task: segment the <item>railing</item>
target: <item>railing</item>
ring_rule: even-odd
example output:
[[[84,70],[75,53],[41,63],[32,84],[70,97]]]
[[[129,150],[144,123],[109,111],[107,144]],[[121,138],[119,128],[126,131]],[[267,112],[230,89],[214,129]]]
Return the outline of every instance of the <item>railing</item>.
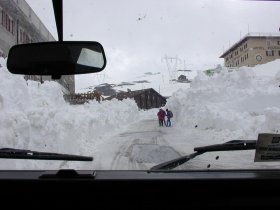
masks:
[[[99,102],[100,104],[100,100],[101,101],[105,99],[101,96],[101,94],[96,91],[94,92],[82,93],[74,94],[64,95],[64,99],[71,104],[82,104],[87,103],[91,100],[95,100]]]
[[[279,38],[280,34],[280,33],[270,33],[256,32],[250,32],[252,33],[248,33],[244,36],[263,36],[268,37],[273,36],[271,37],[278,36]]]

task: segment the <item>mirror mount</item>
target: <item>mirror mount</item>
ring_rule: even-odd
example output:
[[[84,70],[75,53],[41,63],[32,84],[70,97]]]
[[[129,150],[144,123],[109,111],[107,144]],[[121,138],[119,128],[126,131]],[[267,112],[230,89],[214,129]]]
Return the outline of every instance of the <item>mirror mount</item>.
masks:
[[[52,0],[53,6],[55,17],[57,29],[58,37],[58,41],[63,41],[63,0]]]
[[[53,80],[57,80],[61,79],[61,75],[51,75],[51,79]]]

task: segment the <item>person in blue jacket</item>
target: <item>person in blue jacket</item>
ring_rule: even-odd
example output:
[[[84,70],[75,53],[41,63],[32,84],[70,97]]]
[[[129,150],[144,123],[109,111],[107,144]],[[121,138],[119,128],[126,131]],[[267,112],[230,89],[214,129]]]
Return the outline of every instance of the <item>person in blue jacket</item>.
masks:
[[[166,110],[166,116],[167,118],[166,127],[171,127],[171,120],[170,120],[173,116],[173,115],[172,111],[171,111],[167,109]]]

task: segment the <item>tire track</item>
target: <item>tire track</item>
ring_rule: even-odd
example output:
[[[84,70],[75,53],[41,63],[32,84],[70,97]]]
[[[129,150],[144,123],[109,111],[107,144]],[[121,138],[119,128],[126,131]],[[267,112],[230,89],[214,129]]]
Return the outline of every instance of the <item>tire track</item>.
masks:
[[[155,120],[144,120],[134,124],[129,128],[127,132],[122,133],[118,135],[115,139],[123,142],[114,156],[111,163],[110,168],[116,170],[145,170],[149,168],[154,163],[149,163],[138,161],[140,160],[132,156],[134,146],[144,145],[151,146],[157,145],[162,146],[171,147],[164,137],[167,134],[161,130],[163,129],[158,128],[155,123]],[[173,150],[176,152],[178,151]]]

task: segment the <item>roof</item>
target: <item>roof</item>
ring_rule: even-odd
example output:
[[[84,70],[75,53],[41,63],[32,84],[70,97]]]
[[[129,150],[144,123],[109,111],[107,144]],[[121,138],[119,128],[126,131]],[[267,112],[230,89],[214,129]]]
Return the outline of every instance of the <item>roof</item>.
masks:
[[[107,98],[106,99],[106,100],[110,100],[114,98],[116,98],[120,100],[121,99],[129,98],[133,98],[135,96],[143,93],[148,91],[152,91],[155,92],[155,93],[163,98],[165,98],[165,97],[161,95],[156,91],[152,88],[148,88],[148,89],[137,90],[135,91],[121,92]]]
[[[247,41],[248,38],[266,38],[270,37],[275,38],[280,38],[280,33],[249,33],[247,34],[237,42],[233,45],[220,56],[220,58],[224,58],[227,54],[235,48],[240,45],[244,42]]]

